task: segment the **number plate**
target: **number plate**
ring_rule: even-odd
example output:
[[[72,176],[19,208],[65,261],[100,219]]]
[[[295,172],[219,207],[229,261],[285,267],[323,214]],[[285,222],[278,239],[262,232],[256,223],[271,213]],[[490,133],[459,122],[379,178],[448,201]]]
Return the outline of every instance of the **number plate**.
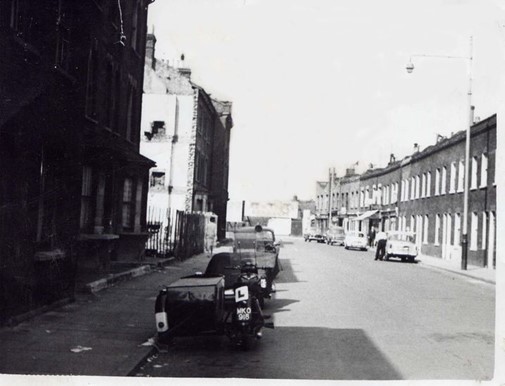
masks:
[[[251,308],[249,307],[239,307],[236,309],[237,315],[237,319],[240,321],[246,321],[250,320],[251,316]]]

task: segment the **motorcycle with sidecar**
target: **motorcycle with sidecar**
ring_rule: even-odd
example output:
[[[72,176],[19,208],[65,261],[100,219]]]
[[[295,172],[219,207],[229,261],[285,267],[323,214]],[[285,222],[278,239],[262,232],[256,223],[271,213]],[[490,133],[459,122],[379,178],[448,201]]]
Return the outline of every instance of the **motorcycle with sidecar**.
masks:
[[[155,304],[155,316],[158,341],[162,343],[169,343],[174,337],[205,335],[226,335],[237,346],[247,349],[253,339],[261,339],[263,327],[274,328],[273,323],[265,321],[270,317],[263,316],[259,300],[262,296],[260,278],[258,274],[258,266],[254,263],[249,261],[239,266],[225,266],[226,270],[232,271],[236,274],[231,284],[226,282],[226,276],[220,274],[206,273],[199,273],[181,278],[162,289],[157,296]]]

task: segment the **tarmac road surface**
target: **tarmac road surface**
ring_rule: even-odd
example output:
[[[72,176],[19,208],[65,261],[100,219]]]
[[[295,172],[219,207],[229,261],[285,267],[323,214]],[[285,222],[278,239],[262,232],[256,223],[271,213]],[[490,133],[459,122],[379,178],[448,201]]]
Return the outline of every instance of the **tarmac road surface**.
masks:
[[[265,313],[273,314],[275,330],[265,329],[261,340],[247,352],[233,348],[225,337],[204,337],[179,338],[164,352],[159,352],[145,361],[132,375],[159,377],[220,377],[293,379],[360,380],[442,379],[472,379],[487,380],[492,378],[494,355],[494,317],[495,297],[494,286],[460,276],[450,275],[410,263],[374,261],[372,252],[346,250],[342,247],[296,241],[285,244],[280,253],[283,270],[278,276],[276,297],[267,302]]]

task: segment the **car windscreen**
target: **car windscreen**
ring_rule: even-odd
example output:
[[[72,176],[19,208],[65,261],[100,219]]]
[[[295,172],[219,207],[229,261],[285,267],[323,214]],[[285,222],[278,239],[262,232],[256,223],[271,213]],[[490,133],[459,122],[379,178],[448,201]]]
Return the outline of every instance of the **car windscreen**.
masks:
[[[389,236],[389,240],[396,241],[412,242],[413,243],[415,242],[415,238],[414,235],[402,234],[393,234]]]
[[[240,248],[254,248],[258,250],[264,248],[268,244],[273,245],[274,239],[273,233],[269,231],[260,231],[262,232],[238,233],[235,234],[235,241],[237,244],[240,243]]]

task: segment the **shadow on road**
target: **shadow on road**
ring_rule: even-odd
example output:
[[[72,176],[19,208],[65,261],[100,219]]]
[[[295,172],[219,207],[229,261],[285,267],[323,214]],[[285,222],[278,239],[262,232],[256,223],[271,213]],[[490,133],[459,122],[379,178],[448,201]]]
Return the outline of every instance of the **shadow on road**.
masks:
[[[293,268],[290,260],[288,259],[279,259],[282,269],[275,281],[279,283],[290,283],[301,282],[297,277]]]
[[[151,358],[133,375],[138,376],[171,377],[228,377],[274,379],[357,380],[397,380],[402,379],[400,374],[376,346],[362,329],[337,329],[306,327],[280,327],[273,330],[265,330],[263,339],[259,341],[248,351],[241,351],[232,346],[225,337],[197,337],[176,339],[166,352],[160,353]]]

